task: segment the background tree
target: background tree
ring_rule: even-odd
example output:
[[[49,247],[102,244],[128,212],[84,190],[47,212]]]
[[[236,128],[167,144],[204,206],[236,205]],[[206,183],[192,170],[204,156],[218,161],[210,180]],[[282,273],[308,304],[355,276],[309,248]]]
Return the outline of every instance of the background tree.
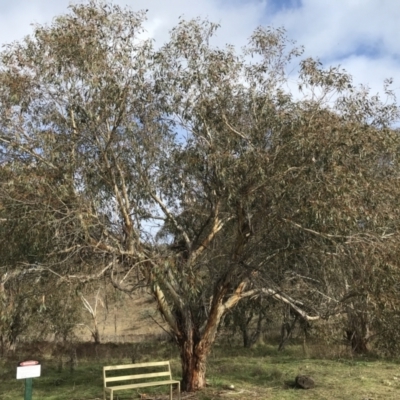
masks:
[[[264,295],[283,302],[306,321],[341,312],[354,315],[369,307],[372,292],[375,310],[384,302],[382,294],[371,289],[371,275],[384,279],[387,268],[397,271],[399,134],[390,127],[398,113],[395,103],[384,104],[361,89],[352,88],[351,77],[336,68],[325,70],[316,61],[307,59],[300,63],[299,86],[304,98],[296,101],[286,89],[286,68],[300,52],[286,38],[283,30],[257,28],[240,55],[231,45],[221,49],[210,44],[217,25],[201,20],[181,21],[162,48],[155,49],[151,41],[142,39],[144,14],[96,1],[71,6],[71,13],[57,18],[50,26],[36,26],[33,35],[8,46],[0,55],[0,142],[6,169],[12,164],[11,176],[2,186],[2,200],[18,208],[12,220],[24,220],[38,228],[37,238],[44,244],[32,252],[33,258],[11,259],[2,263],[3,274],[17,276],[32,271],[51,274],[71,283],[83,283],[106,275],[115,287],[128,293],[143,285],[150,288],[181,352],[183,390],[193,391],[205,386],[206,361],[223,316],[242,299]],[[8,181],[18,180],[18,171],[35,176],[32,187],[25,186],[22,197]],[[157,236],[151,226],[157,223],[160,229]],[[396,288],[390,298],[396,304]]]

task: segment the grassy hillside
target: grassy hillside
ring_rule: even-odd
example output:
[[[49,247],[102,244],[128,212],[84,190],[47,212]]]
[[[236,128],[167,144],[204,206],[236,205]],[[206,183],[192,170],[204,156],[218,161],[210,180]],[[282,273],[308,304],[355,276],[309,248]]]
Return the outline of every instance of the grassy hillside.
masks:
[[[112,292],[105,295],[101,296],[97,304],[97,320],[99,328],[101,342],[112,342],[116,343],[145,341],[168,336],[165,331],[167,327],[160,317],[156,307],[154,299],[144,291],[129,296],[119,292]],[[93,328],[93,321],[90,315],[85,309],[82,303],[82,318],[84,322],[76,330],[76,334],[79,340],[84,341],[90,341],[92,340],[89,328]],[[95,294],[92,294],[86,297],[93,309],[96,303]]]

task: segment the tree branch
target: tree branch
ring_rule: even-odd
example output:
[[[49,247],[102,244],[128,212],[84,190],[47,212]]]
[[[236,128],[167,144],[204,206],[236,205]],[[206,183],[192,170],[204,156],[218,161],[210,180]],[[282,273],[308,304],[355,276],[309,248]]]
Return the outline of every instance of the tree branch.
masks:
[[[160,207],[168,219],[172,222],[175,227],[182,235],[185,241],[187,249],[190,252],[192,245],[192,244],[187,233],[183,227],[178,222],[162,201],[155,193],[151,192],[150,191],[150,195],[153,199]]]
[[[175,318],[172,314],[169,308],[167,303],[163,292],[159,286],[158,284],[154,284],[153,288],[153,292],[156,298],[159,308],[159,310],[162,314],[170,327],[177,336],[179,336],[179,330]]]

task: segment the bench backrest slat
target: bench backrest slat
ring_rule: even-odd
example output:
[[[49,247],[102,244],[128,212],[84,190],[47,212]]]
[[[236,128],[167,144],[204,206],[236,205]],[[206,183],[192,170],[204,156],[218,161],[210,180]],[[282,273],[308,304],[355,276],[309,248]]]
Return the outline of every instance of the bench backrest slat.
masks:
[[[136,368],[140,368],[157,366],[170,365],[169,361],[161,361],[159,362],[140,363],[134,364],[128,364],[112,366],[107,366],[103,367],[104,371],[113,370],[129,369]]]

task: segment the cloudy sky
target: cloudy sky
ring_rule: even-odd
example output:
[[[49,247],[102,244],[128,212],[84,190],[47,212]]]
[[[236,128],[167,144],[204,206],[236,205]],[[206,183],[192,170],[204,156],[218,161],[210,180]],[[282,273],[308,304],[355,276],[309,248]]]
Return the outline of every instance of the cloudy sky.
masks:
[[[159,44],[164,41],[170,28],[176,24],[179,16],[183,15],[187,18],[198,16],[205,17],[222,25],[217,39],[220,44],[230,43],[240,46],[245,44],[253,29],[260,25],[285,28],[290,38],[305,46],[305,55],[319,58],[325,66],[339,64],[354,76],[354,83],[363,83],[369,86],[373,94],[381,90],[384,78],[394,78],[393,88],[400,99],[400,42],[398,38],[400,27],[400,1],[396,0],[196,0],[113,0],[118,4],[127,5],[134,10],[148,9],[147,31]],[[67,12],[70,0],[0,0],[0,45],[19,39],[32,32],[31,23],[50,23],[54,16]]]

